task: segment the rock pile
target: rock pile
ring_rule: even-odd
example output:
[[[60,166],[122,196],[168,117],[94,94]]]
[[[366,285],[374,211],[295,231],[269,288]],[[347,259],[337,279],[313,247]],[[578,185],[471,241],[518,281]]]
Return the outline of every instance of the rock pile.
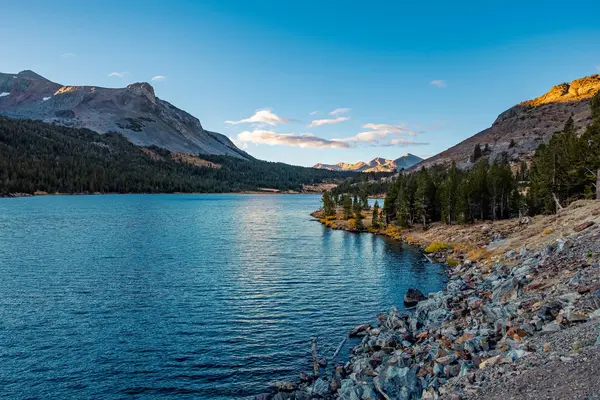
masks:
[[[536,363],[526,361],[540,359],[538,353],[551,353],[559,347],[544,343],[545,335],[564,332],[600,319],[600,230],[589,224],[576,239],[568,239],[539,251],[509,251],[494,264],[473,263],[467,260],[450,270],[450,277],[446,289],[418,302],[414,312],[399,313],[395,308],[390,313],[377,315],[378,327],[364,324],[352,329],[351,336],[362,337],[361,343],[353,349],[350,361],[314,377],[303,373],[299,383],[279,383],[273,392],[262,397],[266,399],[340,399],[345,400],[465,398],[476,395],[479,389],[492,381],[490,371],[502,375],[508,370],[515,371],[534,367]],[[571,339],[573,352],[600,342],[599,333],[594,333],[594,340]],[[564,352],[556,359],[569,361],[571,357]],[[408,300],[415,300],[419,293],[411,292]]]

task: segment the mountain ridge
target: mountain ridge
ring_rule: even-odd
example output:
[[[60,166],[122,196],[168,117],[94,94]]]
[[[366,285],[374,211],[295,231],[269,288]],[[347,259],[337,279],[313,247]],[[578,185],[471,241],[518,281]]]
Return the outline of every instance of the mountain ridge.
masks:
[[[77,128],[87,128],[99,133],[115,132],[123,134],[134,144],[142,146],[150,146],[154,145],[176,152],[209,155],[225,155],[245,159],[253,159],[250,155],[235,146],[227,136],[203,129],[199,119],[156,96],[153,86],[147,82],[139,82],[131,84],[124,88],[108,88],[96,86],[74,86],[55,83],[29,69],[15,74],[0,73],[0,115],[12,118],[37,120]]]
[[[554,86],[546,93],[538,97],[521,102],[499,114],[491,126],[473,135],[451,147],[413,166],[411,171],[422,167],[429,168],[436,165],[447,165],[454,161],[459,168],[468,168],[474,164],[471,159],[475,146],[479,144],[483,148],[488,146],[487,156],[492,160],[505,153],[510,161],[517,162],[523,160],[528,161],[541,142],[547,144],[554,133],[562,130],[569,116],[573,118],[577,133],[581,134],[591,120],[591,114],[589,104],[591,98],[600,88],[600,74],[593,74],[588,76]]]
[[[385,159],[381,157],[377,157],[369,162],[360,161],[355,163],[350,163],[340,162],[336,164],[328,164],[318,163],[313,166],[313,168],[333,170],[334,171],[347,171],[370,172],[395,172],[412,167],[415,164],[422,161],[424,159],[409,153],[408,153],[396,159]]]

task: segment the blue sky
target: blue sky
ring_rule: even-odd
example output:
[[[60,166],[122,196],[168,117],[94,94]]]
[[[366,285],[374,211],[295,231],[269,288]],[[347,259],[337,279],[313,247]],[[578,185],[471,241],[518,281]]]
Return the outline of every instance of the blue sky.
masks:
[[[500,112],[519,102],[546,92],[553,85],[600,71],[600,23],[595,2],[581,1],[574,3],[540,1],[491,3],[472,2],[330,1],[253,0],[175,1],[112,1],[92,2],[58,1],[2,1],[0,20],[0,72],[16,72],[29,68],[61,84],[117,87],[162,76],[152,82],[158,96],[198,117],[206,129],[225,133],[257,158],[301,165],[369,160],[375,157],[396,158],[408,152],[422,156],[433,155],[489,126]]]

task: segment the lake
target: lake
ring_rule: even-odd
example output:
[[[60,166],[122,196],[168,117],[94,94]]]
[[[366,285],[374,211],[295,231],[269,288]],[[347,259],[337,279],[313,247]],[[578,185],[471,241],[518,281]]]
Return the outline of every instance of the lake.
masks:
[[[219,399],[249,398],[264,391],[273,380],[295,379],[302,370],[311,370],[310,339],[318,335],[319,353],[329,359],[342,339],[354,325],[366,322],[375,323],[375,315],[401,305],[405,289],[415,286],[426,293],[443,289],[443,266],[430,264],[417,249],[371,234],[357,234],[326,229],[308,215],[320,205],[320,195],[107,195],[103,196],[51,196],[0,200],[0,398],[103,398],[186,398]],[[348,359],[348,349],[342,350],[342,360]]]

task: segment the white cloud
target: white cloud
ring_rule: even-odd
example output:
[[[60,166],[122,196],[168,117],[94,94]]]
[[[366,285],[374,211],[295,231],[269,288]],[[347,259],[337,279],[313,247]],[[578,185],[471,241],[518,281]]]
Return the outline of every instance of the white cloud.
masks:
[[[52,98],[50,97],[43,97],[43,100],[44,102],[49,100],[50,99]]]
[[[263,109],[255,112],[251,117],[236,121],[225,121],[225,123],[235,125],[244,123],[257,124],[264,124],[272,126],[276,126],[278,124],[284,124],[289,122],[289,120],[285,118],[280,117],[268,109]]]
[[[130,75],[130,73],[128,72],[110,72],[112,73],[108,74],[108,77],[114,77],[123,78],[128,75]]]
[[[317,110],[310,112],[309,115],[314,115],[319,114],[319,111],[315,111]]]
[[[402,138],[404,137],[398,137],[400,138],[395,138],[389,141],[386,145],[387,146],[399,146],[397,147],[406,146],[420,146],[429,145],[429,143],[421,142],[416,142],[410,139]]]
[[[155,76],[150,80],[153,81],[163,81],[165,80],[165,76],[157,75],[159,76]]]
[[[333,115],[334,116],[348,113],[351,109],[349,108],[337,108],[329,113],[329,115]]]
[[[64,52],[61,56],[61,58],[65,58],[66,59],[71,58],[75,58],[76,56],[76,54],[69,52],[65,53]]]
[[[444,80],[432,80],[430,83],[430,84],[439,88],[444,88],[447,86],[447,82]]]
[[[378,131],[384,131],[390,133],[402,133],[412,135],[417,135],[420,133],[407,128],[404,126],[400,125],[380,124],[368,123],[363,125],[363,128]]]
[[[3,97],[9,96],[11,94],[7,92],[3,92],[1,93],[0,94],[0,98]]]
[[[416,135],[420,133],[399,125],[367,123],[362,126],[363,128],[371,130],[357,133],[356,135],[339,139],[339,140],[344,142],[368,144],[372,146],[385,146],[383,147],[402,145],[424,145],[428,143],[415,142],[398,136],[406,134],[409,135]],[[391,136],[391,140],[387,138]]]
[[[310,127],[316,127],[324,125],[333,124],[337,124],[348,120],[350,118],[346,117],[337,117],[339,118],[331,119],[326,119],[314,120],[307,126]]]
[[[251,131],[245,131],[239,134],[236,140],[241,143],[248,143],[274,145],[280,145],[304,148],[336,148],[341,149],[350,147],[349,144],[336,140],[331,140],[323,138],[317,137],[309,133],[297,134],[282,134],[267,130],[255,130]]]

